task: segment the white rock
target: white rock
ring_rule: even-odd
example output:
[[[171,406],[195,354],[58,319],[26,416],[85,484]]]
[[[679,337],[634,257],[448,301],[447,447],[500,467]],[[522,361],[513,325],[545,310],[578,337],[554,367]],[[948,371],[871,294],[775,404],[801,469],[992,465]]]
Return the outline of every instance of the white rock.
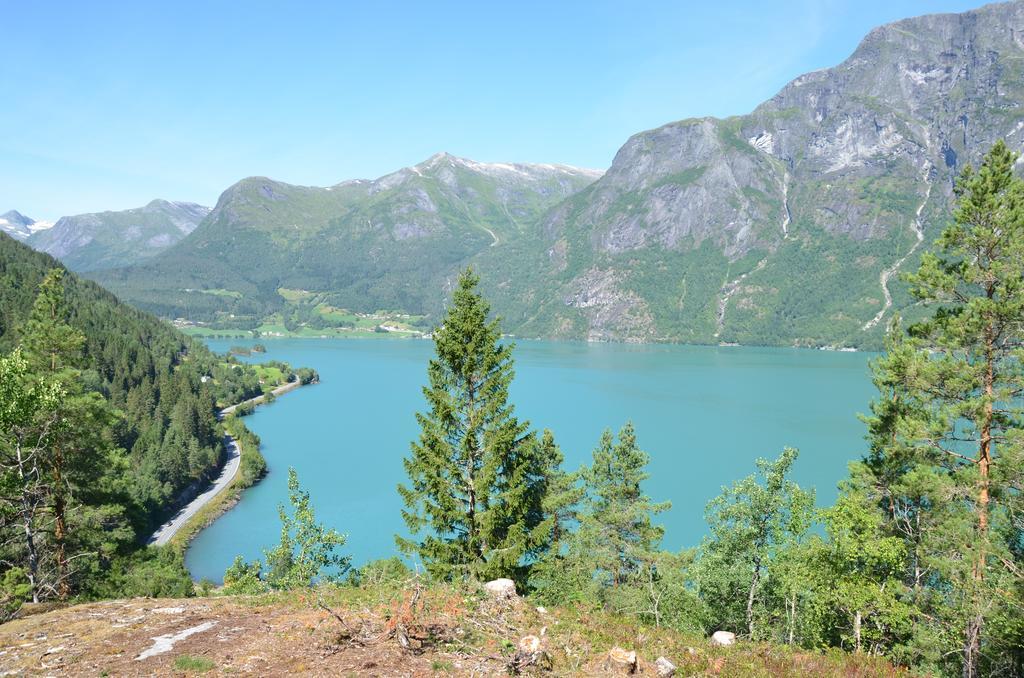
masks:
[[[215,626],[217,622],[213,621],[208,621],[197,626],[186,629],[175,634],[169,634],[153,637],[153,645],[134,659],[140,661],[152,656],[170,651],[176,643],[189,637],[194,634],[206,631]]]
[[[542,645],[541,639],[537,636],[533,635],[528,635],[520,638],[518,645],[518,650],[522,653],[535,654],[541,651]]]
[[[500,578],[488,582],[484,584],[484,589],[493,597],[497,599],[510,599],[515,598],[517,594],[515,582],[510,579],[504,578]]]
[[[636,651],[629,651],[619,647],[613,647],[608,653],[604,663],[604,667],[607,672],[617,675],[626,674],[630,675],[636,673],[638,666]]]
[[[729,646],[735,644],[736,641],[736,637],[734,633],[725,631],[717,631],[711,636],[711,641],[714,645],[723,646]]]
[[[677,668],[672,662],[663,656],[660,656],[654,663],[658,675],[664,678],[670,678],[675,675]]]

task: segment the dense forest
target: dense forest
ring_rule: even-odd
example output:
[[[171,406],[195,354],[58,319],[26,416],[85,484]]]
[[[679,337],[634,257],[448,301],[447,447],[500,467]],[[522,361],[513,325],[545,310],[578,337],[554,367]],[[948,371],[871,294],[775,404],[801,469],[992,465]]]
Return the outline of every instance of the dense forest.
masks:
[[[233,359],[215,356],[204,347],[151,316],[124,305],[102,288],[65,271],[56,261],[0,234],[0,468],[0,551],[6,595],[23,583],[34,600],[144,592],[160,581],[137,573],[138,589],[123,583],[132,569],[156,559],[176,559],[151,550],[139,551],[139,543],[176,508],[181,493],[204,482],[218,466],[224,450],[223,433],[217,420],[218,406],[263,393],[256,370]],[[173,575],[181,581],[184,571],[177,562]]]

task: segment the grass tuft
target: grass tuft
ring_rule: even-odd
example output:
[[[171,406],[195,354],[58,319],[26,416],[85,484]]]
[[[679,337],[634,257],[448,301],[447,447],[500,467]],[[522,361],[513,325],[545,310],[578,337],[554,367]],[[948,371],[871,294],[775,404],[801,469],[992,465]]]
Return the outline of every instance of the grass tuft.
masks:
[[[198,673],[204,673],[215,668],[215,663],[211,660],[205,657],[192,656],[188,655],[181,655],[174,660],[174,668],[177,670]]]

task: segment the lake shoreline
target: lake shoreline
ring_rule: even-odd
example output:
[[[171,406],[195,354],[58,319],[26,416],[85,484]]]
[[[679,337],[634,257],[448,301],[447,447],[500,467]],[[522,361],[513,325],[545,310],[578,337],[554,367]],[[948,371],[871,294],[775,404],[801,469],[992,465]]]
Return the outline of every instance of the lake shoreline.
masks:
[[[879,354],[882,349],[847,346],[840,346],[832,344],[819,345],[745,344],[730,342],[707,343],[681,342],[668,340],[660,341],[601,340],[533,337],[520,337],[513,334],[502,334],[502,339],[526,342],[552,342],[593,346],[654,347],[670,346],[681,347],[798,350],[846,353]],[[417,335],[395,333],[355,334],[348,336],[340,334],[328,336],[324,335],[315,336],[299,334],[283,335],[231,335],[188,333],[191,337],[204,341],[279,341],[302,340],[320,341],[413,340],[432,340],[432,336],[428,333]]]
[[[225,433],[228,449],[233,446],[238,453],[228,457],[218,471],[218,476],[211,482],[209,487],[179,509],[172,518],[160,526],[147,541],[147,545],[172,545],[184,553],[194,538],[240,502],[242,491],[248,487],[237,487],[242,457],[245,452],[241,442],[229,434]],[[229,416],[239,407],[246,405],[258,406],[266,403],[267,393],[222,409],[218,414],[219,419]],[[297,379],[272,389],[271,393],[275,398],[305,385]],[[211,494],[210,490],[216,487],[220,477],[233,461],[237,462],[230,469],[231,476],[225,479],[221,487]],[[175,520],[191,512],[180,524],[174,526]],[[262,478],[258,478],[253,484],[257,484]],[[171,534],[164,534],[169,528]]]

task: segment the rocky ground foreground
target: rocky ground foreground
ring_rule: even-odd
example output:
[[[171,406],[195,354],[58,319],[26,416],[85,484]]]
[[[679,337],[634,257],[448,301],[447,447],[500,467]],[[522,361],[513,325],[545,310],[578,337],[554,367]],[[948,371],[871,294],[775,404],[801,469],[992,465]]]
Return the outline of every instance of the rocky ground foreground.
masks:
[[[383,592],[343,589],[268,595],[103,601],[50,610],[34,609],[0,627],[0,675],[148,676],[153,675],[185,675],[478,676],[520,674],[534,675],[763,676],[895,676],[903,673],[880,659],[844,654],[823,655],[743,642],[722,646],[710,639],[687,637],[672,631],[641,626],[629,619],[585,609],[544,610],[518,597],[432,589]]]

